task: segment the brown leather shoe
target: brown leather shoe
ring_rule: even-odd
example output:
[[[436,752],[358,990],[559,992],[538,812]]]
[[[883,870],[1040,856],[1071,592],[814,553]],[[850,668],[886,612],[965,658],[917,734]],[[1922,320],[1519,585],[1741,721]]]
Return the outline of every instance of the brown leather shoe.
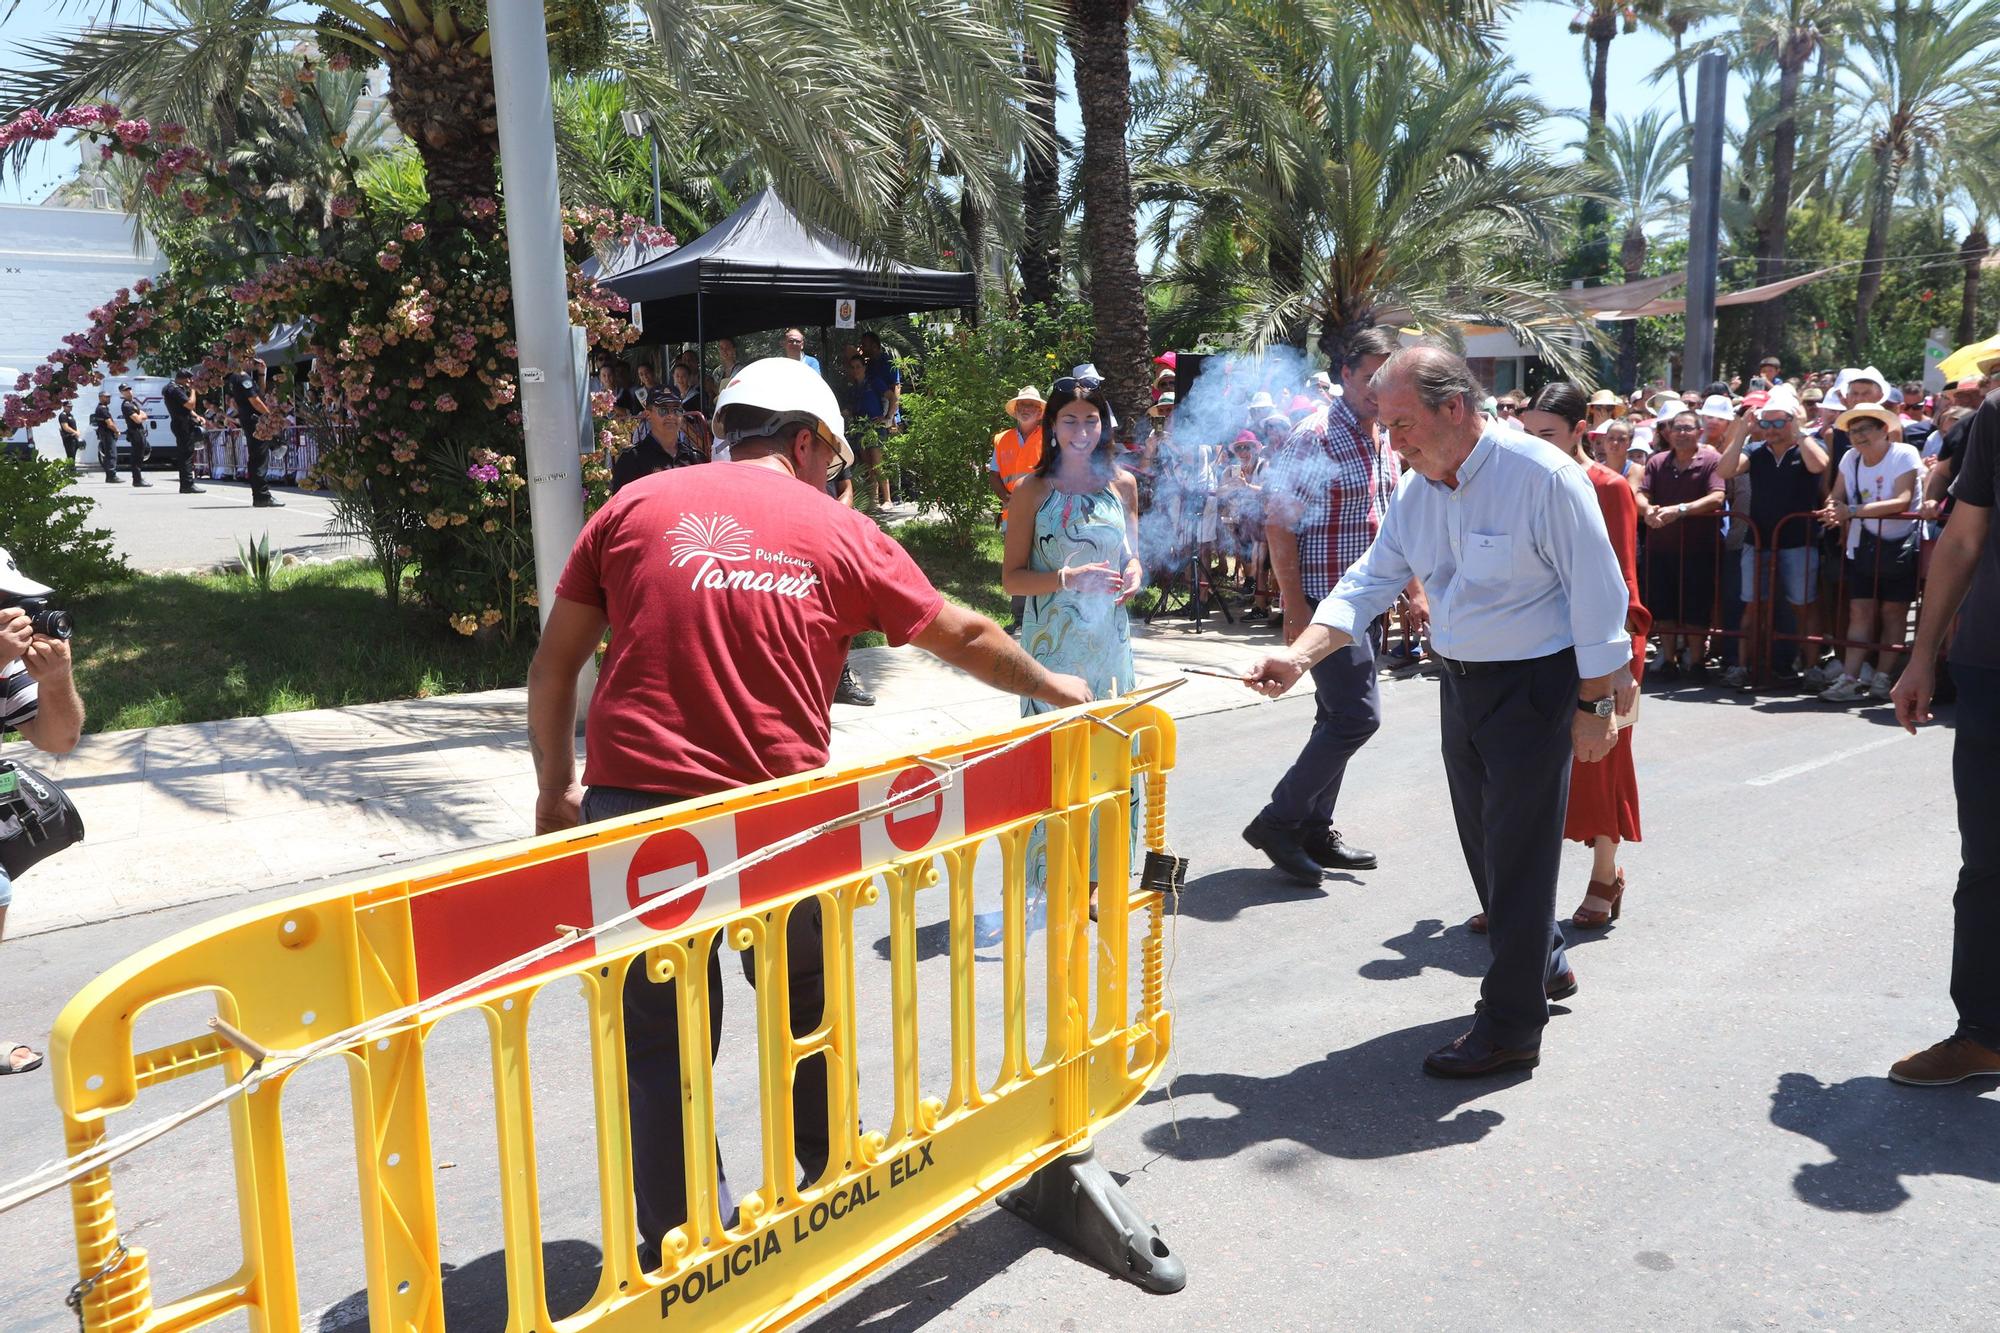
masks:
[[[1488,933],[1488,915],[1484,910],[1469,918],[1465,924],[1468,930],[1475,934],[1484,935]]]
[[[1575,969],[1569,969],[1559,976],[1545,983],[1545,995],[1550,1002],[1567,999],[1577,994],[1580,989]],[[1475,1012],[1483,1011],[1483,1000],[1475,1001],[1474,1008]]]
[[[1428,1055],[1423,1062],[1425,1072],[1437,1077],[1462,1078],[1482,1076],[1516,1068],[1532,1068],[1539,1063],[1539,1048],[1513,1049],[1499,1047],[1468,1032],[1448,1045]]]
[[[1916,1086],[1939,1086],[1955,1084],[1969,1078],[1984,1076],[2000,1076],[2000,1053],[1968,1037],[1955,1035],[1892,1064],[1888,1076],[1895,1082]]]

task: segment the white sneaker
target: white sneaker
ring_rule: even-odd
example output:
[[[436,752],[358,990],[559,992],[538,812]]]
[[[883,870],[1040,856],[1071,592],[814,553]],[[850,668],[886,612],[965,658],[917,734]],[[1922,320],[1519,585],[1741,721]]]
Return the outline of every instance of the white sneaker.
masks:
[[[1801,673],[1797,680],[1802,689],[1816,693],[1835,683],[1841,677],[1838,669],[1826,664],[1821,664]]]
[[[1869,683],[1868,692],[1872,699],[1885,702],[1891,700],[1893,685],[1893,681],[1887,673],[1877,672]]]
[[[1817,695],[1823,701],[1842,703],[1858,702],[1868,697],[1868,690],[1854,677],[1843,676]]]

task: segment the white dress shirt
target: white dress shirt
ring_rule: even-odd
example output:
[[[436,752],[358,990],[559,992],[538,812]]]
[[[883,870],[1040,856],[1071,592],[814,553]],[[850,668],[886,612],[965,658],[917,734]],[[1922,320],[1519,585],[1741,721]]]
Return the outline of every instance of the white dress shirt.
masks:
[[[1318,607],[1313,620],[1355,638],[1391,607],[1413,574],[1424,584],[1430,608],[1429,641],[1446,658],[1470,661],[1531,660],[1573,647],[1582,678],[1610,675],[1630,661],[1627,586],[1609,541],[1600,508],[1584,470],[1574,459],[1537,437],[1489,425],[1458,473],[1455,488],[1407,471],[1373,544]]]

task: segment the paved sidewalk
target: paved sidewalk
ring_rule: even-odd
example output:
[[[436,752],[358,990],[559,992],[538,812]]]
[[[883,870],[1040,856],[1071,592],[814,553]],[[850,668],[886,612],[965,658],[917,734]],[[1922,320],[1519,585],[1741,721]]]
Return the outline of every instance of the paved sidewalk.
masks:
[[[71,793],[87,825],[85,842],[42,864],[19,881],[7,925],[12,938],[288,884],[305,886],[531,833],[535,788],[525,740],[525,689],[91,735],[70,755],[53,761],[18,744],[0,748],[44,768]],[[915,649],[877,648],[854,653],[855,670],[881,700],[873,708],[834,706],[833,761],[912,749],[936,738],[991,729],[1017,717],[1019,704]],[[1214,616],[1204,633],[1135,623],[1135,659],[1141,684],[1179,676],[1187,682],[1163,701],[1175,716],[1189,716],[1260,703],[1238,683],[1182,673],[1181,667],[1240,668],[1277,641],[1276,629],[1263,625],[1224,626]]]
[[[150,488],[135,488],[126,480],[108,484],[94,471],[77,477],[73,492],[93,504],[88,523],[110,531],[116,550],[141,572],[207,570],[238,561],[239,551],[268,535],[273,550],[310,561],[366,557],[366,544],[337,535],[334,503],[327,495],[277,487],[281,509],[253,509],[247,483],[200,481],[205,493],[189,496],[179,494],[174,472],[149,471]]]

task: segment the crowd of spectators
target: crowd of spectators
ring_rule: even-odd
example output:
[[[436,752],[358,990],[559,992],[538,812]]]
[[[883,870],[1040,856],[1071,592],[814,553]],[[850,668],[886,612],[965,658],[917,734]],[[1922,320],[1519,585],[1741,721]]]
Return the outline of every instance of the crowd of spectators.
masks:
[[[1654,669],[1665,680],[1709,680],[1746,692],[1767,681],[1842,703],[1886,699],[1899,668],[1917,593],[1922,544],[1948,518],[1946,495],[1972,410],[1995,385],[2000,362],[1930,398],[1918,384],[1892,384],[1872,366],[1788,376],[1775,356],[1762,359],[1756,373],[1677,392],[1656,385],[1625,395],[1602,389],[1587,400],[1587,450],[1628,482],[1637,500],[1642,592],[1655,617]],[[1158,605],[1183,599],[1255,620],[1282,619],[1299,554],[1281,517],[1298,506],[1272,497],[1312,491],[1317,480],[1289,475],[1305,437],[1323,438],[1326,414],[1343,389],[1329,373],[1266,372],[1263,363],[1215,360],[1184,385],[1173,352],[1159,356],[1144,419],[1113,424],[1121,465],[1137,482],[1141,559]],[[606,361],[599,374],[613,417],[632,423],[612,462],[616,481],[711,457],[702,408],[739,365],[735,340],[718,339],[711,374],[690,349],[666,361]],[[837,390],[857,459],[839,494],[877,506],[906,498],[882,445],[902,427],[902,371],[874,332],[863,332],[822,370],[796,327],[779,334],[775,351],[820,370]],[[1000,506],[1043,455],[1042,386],[1031,386],[996,404],[987,481]],[[1529,398],[1513,390],[1487,399],[1481,408],[1494,421],[1517,424]],[[1102,378],[1086,364],[1066,376],[1089,388]],[[1422,650],[1407,633],[1399,654],[1419,658]]]

